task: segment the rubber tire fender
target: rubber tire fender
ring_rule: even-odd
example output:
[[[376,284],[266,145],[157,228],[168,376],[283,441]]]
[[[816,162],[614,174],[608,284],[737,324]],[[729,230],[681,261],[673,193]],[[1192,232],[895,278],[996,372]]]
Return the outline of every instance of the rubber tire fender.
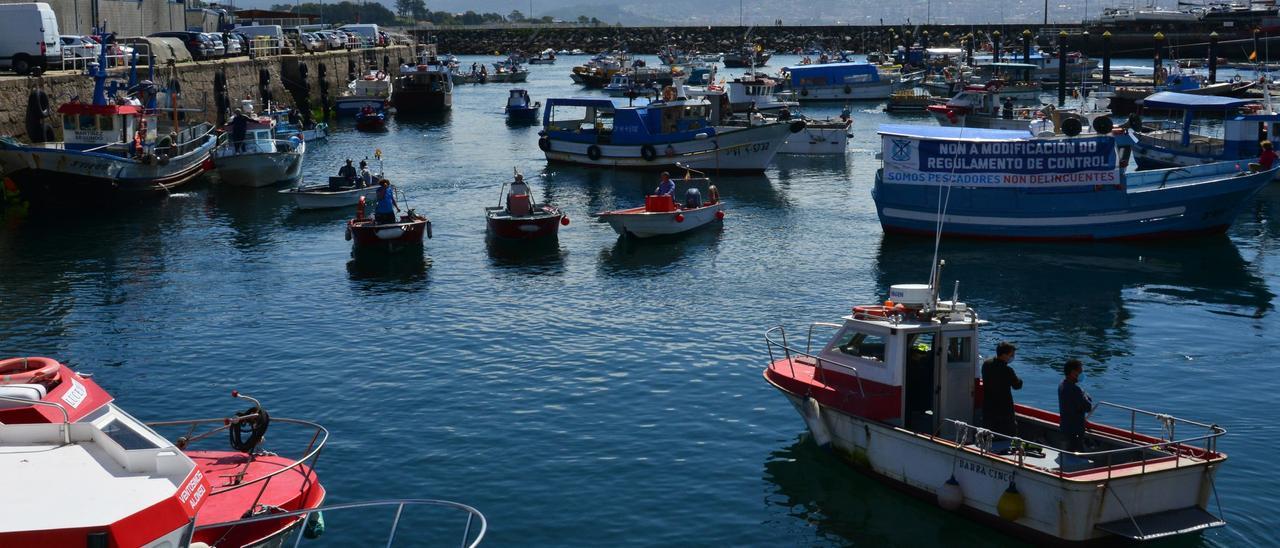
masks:
[[[652,161],[657,157],[656,150],[651,144],[646,144],[641,147],[640,152],[642,158],[646,161]]]
[[[843,89],[844,94],[849,95],[847,94],[851,94],[852,90],[851,86],[846,84]]]
[[[805,121],[801,120],[795,120],[789,125],[789,129],[791,133],[797,133],[803,130],[807,125]]]
[[[1104,115],[1094,119],[1092,126],[1095,132],[1100,135],[1106,135],[1110,133],[1114,127],[1114,124],[1110,117]]]
[[[593,144],[588,147],[587,152],[587,157],[593,161],[596,161],[600,159],[602,155],[601,149],[596,145]]]
[[[800,95],[806,97],[809,95],[809,91],[805,88],[800,89]]]
[[[544,152],[549,152],[551,148],[549,138],[545,136],[539,138],[538,143],[538,148]]]
[[[1083,129],[1083,126],[1079,120],[1075,118],[1069,118],[1062,121],[1061,126],[1062,132],[1069,137],[1074,137],[1080,134]]]

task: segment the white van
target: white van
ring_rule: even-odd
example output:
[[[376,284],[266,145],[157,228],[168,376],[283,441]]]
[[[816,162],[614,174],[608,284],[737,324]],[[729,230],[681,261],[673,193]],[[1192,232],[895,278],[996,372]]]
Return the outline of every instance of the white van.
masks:
[[[234,28],[232,32],[243,34],[249,39],[251,48],[255,55],[280,53],[287,45],[284,32],[280,25],[255,25],[251,26],[242,26]],[[263,48],[275,48],[275,51],[263,51]]]
[[[379,28],[377,24],[347,24],[338,28],[358,35],[366,46],[378,46],[380,39]]]
[[[0,4],[0,67],[11,69],[19,74],[28,74],[34,70],[38,73],[49,67],[60,67],[62,57],[59,31],[56,15],[48,3],[24,3]]]

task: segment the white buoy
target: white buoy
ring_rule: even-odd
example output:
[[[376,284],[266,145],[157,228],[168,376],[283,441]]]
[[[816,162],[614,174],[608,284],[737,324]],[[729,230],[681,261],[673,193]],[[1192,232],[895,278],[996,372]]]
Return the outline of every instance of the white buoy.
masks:
[[[937,494],[937,501],[940,507],[947,510],[952,511],[959,509],[962,506],[964,497],[963,492],[956,478],[952,475],[943,485],[939,490]]]
[[[807,424],[816,443],[822,448],[829,448],[832,438],[830,433],[821,417],[820,407],[815,398],[809,397],[805,399],[804,408],[804,417]]]

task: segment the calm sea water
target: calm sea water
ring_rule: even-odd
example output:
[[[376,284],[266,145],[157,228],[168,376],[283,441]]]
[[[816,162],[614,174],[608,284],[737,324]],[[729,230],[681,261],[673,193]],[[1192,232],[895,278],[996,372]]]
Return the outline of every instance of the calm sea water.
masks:
[[[436,227],[423,255],[355,261],[342,232],[350,211],[300,212],[274,192],[198,184],[161,203],[91,218],[9,219],[0,236],[0,355],[49,355],[95,375],[125,409],[146,420],[224,416],[244,406],[227,395],[233,388],[261,398],[273,415],[313,419],[333,432],[318,466],[332,502],[404,497],[438,497],[470,503],[488,515],[492,545],[598,546],[603,545],[1006,545],[1015,541],[871,481],[813,446],[798,415],[760,377],[767,358],[761,333],[773,325],[835,320],[853,304],[883,300],[889,284],[926,281],[932,240],[882,236],[870,197],[879,122],[929,121],[922,116],[889,118],[874,104],[855,105],[855,138],[846,159],[780,158],[763,176],[718,178],[729,211],[724,226],[653,246],[624,243],[587,213],[640,202],[654,176],[546,166],[536,146],[536,127],[508,127],[501,113],[509,85],[459,86],[452,115],[431,122],[392,121],[389,134],[362,134],[345,127],[308,153],[307,177],[321,181],[346,158],[362,158],[382,149],[387,174]],[[1280,190],[1279,184],[1260,195],[1224,237],[1135,245],[1039,245],[943,241],[944,281],[961,280],[960,295],[993,322],[981,341],[987,354],[1001,338],[1020,343],[1017,371],[1028,381],[1017,400],[1053,409],[1061,360],[1078,355],[1088,363],[1084,385],[1095,397],[1224,425],[1230,432],[1220,445],[1230,456],[1217,485],[1229,526],[1167,545],[1272,545],[1280,482],[1268,471],[1277,438],[1277,293],[1280,289]],[[574,220],[553,246],[513,249],[486,244],[483,213],[514,168],[536,175],[536,194],[562,206]],[[456,542],[462,518],[427,512],[401,534],[406,544]],[[568,58],[553,66],[535,66],[527,88],[537,98],[573,95]],[[327,539],[341,543],[367,541],[374,522],[331,516]],[[805,111],[834,115],[839,106]]]

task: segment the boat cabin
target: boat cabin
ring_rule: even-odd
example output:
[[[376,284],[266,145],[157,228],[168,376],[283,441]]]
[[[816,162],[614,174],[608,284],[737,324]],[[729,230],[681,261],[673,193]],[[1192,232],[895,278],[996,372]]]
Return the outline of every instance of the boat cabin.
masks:
[[[535,106],[527,91],[523,89],[513,89],[509,91],[509,95],[507,103],[507,108],[520,109],[524,109],[531,108]]]
[[[1009,83],[1035,83],[1039,89],[1039,82],[1034,78],[1034,74],[1037,69],[1036,65],[1026,63],[1004,62],[981,63],[976,66],[978,78],[982,81],[997,80]]]
[[[386,78],[385,74],[379,73],[375,74],[368,74],[361,78],[353,81],[349,85],[349,96],[366,97],[386,98],[390,97],[391,91],[391,82]]]
[[[101,152],[119,153],[137,137],[141,137],[144,143],[153,143],[157,136],[155,117],[145,115],[141,106],[130,104],[119,105],[113,104],[98,105],[72,102],[60,106],[57,111],[62,116],[65,148],[72,150],[82,150],[97,149]],[[143,135],[137,135],[140,128]]]
[[[1280,114],[1269,112],[1257,100],[1167,92],[1159,92],[1148,97],[1140,102],[1141,111],[1148,119],[1153,114],[1166,114],[1157,119],[1143,120],[1144,130],[1136,134],[1139,142],[1199,158],[1204,162],[1255,158],[1261,153],[1260,140],[1280,141]]]
[[[554,98],[547,101],[543,121],[544,130],[550,139],[573,142],[624,145],[637,145],[663,143],[712,138],[717,132],[710,122],[712,114],[712,105],[704,100],[679,99],[654,101],[640,106],[619,106],[609,99],[595,98]]]
[[[879,83],[881,79],[878,68],[874,65],[863,63],[828,63],[786,67],[782,69],[789,79],[792,89],[853,85]]]

